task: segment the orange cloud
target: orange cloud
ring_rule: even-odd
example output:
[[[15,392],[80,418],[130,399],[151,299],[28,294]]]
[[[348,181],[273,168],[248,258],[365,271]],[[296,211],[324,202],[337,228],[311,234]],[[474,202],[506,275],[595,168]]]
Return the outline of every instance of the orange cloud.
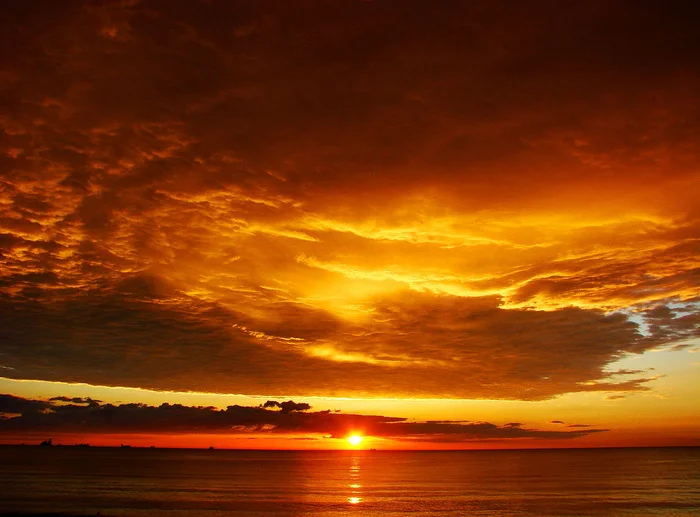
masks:
[[[257,7],[231,4],[146,6],[139,3],[74,4],[66,7],[13,5],[0,24],[10,52],[0,69],[6,101],[0,113],[5,145],[0,151],[0,333],[3,344],[0,366],[13,377],[167,389],[245,393],[470,397],[540,399],[577,391],[626,391],[650,388],[645,373],[623,382],[614,381],[605,367],[621,358],[663,346],[685,346],[697,333],[699,215],[697,210],[698,176],[696,30],[680,6],[672,14],[653,5],[583,3],[566,9],[471,4],[431,6],[429,24],[419,4],[397,7],[379,1]]]

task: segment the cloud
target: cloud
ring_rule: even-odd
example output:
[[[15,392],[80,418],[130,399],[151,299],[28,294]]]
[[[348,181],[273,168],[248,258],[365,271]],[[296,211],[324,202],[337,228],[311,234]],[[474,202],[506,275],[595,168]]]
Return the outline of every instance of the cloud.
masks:
[[[75,404],[86,404],[90,406],[98,406],[102,401],[90,398],[91,397],[84,398],[78,397],[74,397],[59,396],[55,397],[49,398],[49,402],[63,402]]]
[[[0,413],[17,414],[25,414],[36,413],[48,408],[51,404],[44,401],[27,399],[7,394],[0,394]]]
[[[333,438],[343,438],[353,431],[369,436],[393,438],[398,440],[439,441],[510,440],[542,438],[547,439],[571,439],[606,430],[600,429],[588,429],[584,431],[547,431],[525,428],[521,423],[500,426],[486,422],[454,422],[450,421],[408,422],[406,418],[335,413],[328,411],[306,412],[311,407],[306,403],[268,401],[269,406],[293,406],[298,409],[277,411],[262,407],[230,406],[223,411],[210,407],[196,407],[165,403],[157,407],[143,404],[74,404],[64,405],[4,395],[1,400],[12,400],[13,409],[24,409],[19,416],[0,420],[0,433],[69,432],[102,433],[186,432],[242,434],[270,433],[277,434],[295,434],[305,433]],[[42,407],[45,411],[37,412],[34,407]]]
[[[649,388],[644,371],[618,383],[605,367],[625,356],[664,346],[684,346],[697,334],[700,213],[697,209],[698,49],[693,7],[621,1],[524,6],[358,2],[256,6],[244,2],[172,4],[74,2],[63,8],[12,3],[0,22],[0,37],[9,51],[0,68],[3,89],[0,200],[0,333],[3,373],[15,377],[170,389],[274,395],[428,396],[542,399],[573,391],[631,391]]]
[[[278,402],[273,400],[269,400],[262,405],[263,408],[280,408],[282,413],[290,413],[296,411],[305,411],[310,409],[312,407],[307,403],[296,403],[291,400],[284,402]]]
[[[626,395],[624,394],[609,394],[605,396],[606,400],[617,400],[626,398]]]
[[[592,425],[588,424],[567,424],[563,421],[559,420],[553,420],[548,423],[555,424],[566,425],[566,427],[571,428],[588,428],[593,427]],[[610,398],[615,398],[613,397],[607,397]]]
[[[7,371],[7,376],[114,385],[129,385],[165,389],[283,395],[291,393],[318,394],[397,395],[540,399],[571,391],[625,391],[645,389],[643,375],[623,382],[613,382],[604,367],[625,351],[638,352],[658,346],[658,340],[638,334],[637,325],[622,314],[607,315],[599,311],[571,308],[554,311],[508,310],[500,308],[498,298],[466,298],[406,291],[397,296],[377,298],[365,306],[371,316],[358,323],[343,321],[319,310],[287,302],[245,307],[240,312],[178,292],[163,297],[158,282],[136,283],[149,288],[124,293],[122,288],[98,290],[52,304],[6,299],[0,319],[5,361],[15,369]]]

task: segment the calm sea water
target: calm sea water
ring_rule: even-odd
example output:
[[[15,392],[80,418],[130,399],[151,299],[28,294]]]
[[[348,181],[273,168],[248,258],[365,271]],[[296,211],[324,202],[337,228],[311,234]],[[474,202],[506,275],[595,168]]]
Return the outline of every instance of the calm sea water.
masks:
[[[700,448],[434,452],[350,451],[319,452],[77,448],[0,447],[0,513],[62,512],[116,516],[198,516],[213,517],[233,515],[267,516],[434,515],[506,517],[585,516],[700,516]]]

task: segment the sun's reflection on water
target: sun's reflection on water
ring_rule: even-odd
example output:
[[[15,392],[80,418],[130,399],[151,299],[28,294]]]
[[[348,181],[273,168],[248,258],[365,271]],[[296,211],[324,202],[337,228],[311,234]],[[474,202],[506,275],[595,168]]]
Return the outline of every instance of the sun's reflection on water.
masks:
[[[348,498],[348,503],[352,505],[356,505],[362,502],[361,491],[362,486],[360,476],[361,476],[360,459],[359,455],[352,457],[349,469],[349,482],[348,486],[351,490],[351,494]]]

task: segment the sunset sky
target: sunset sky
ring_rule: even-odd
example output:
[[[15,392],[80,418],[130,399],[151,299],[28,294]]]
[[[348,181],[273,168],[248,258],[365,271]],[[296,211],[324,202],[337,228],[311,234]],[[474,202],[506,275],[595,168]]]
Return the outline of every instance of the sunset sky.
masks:
[[[0,11],[0,376],[0,443],[35,443],[48,437],[66,443],[267,448],[348,448],[350,434],[363,435],[362,448],[590,447],[644,445],[700,445],[700,33],[698,1],[451,1],[376,0],[152,1],[5,0]]]

